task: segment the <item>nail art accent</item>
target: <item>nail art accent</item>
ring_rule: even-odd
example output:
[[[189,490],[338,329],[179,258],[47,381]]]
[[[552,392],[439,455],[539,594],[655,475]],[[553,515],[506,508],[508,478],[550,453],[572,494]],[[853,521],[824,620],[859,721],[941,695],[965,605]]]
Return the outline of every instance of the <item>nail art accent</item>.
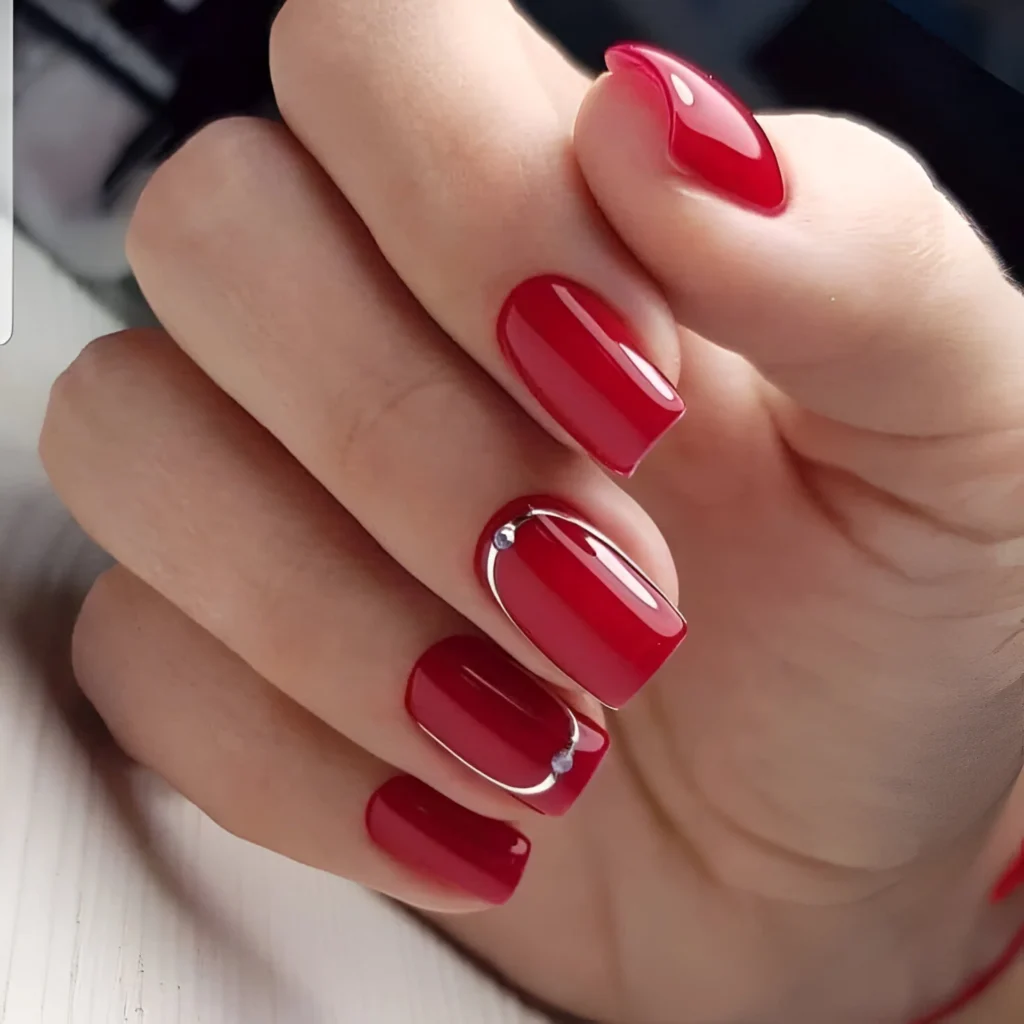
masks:
[[[385,852],[418,873],[494,905],[506,903],[519,884],[530,853],[530,841],[507,823],[481,816],[457,804],[412,776],[398,775],[385,782],[372,796],[367,806],[366,826],[371,839]]]
[[[455,636],[435,644],[418,660],[410,676],[405,702],[410,715],[424,731],[470,769],[544,814],[559,815],[568,810],[593,776],[609,747],[608,733],[586,716],[572,709],[492,641],[477,637]]]
[[[610,48],[606,54],[606,66],[615,74],[634,70],[656,86],[667,109],[670,124],[668,150],[670,160],[680,172],[698,177],[711,189],[734,201],[768,214],[780,214],[786,206],[786,187],[778,159],[764,131],[743,102],[722,84],[694,66],[669,53],[645,44],[623,43]]]
[[[506,358],[545,410],[596,460],[619,475],[631,475],[644,457],[685,412],[684,404],[666,378],[639,353],[643,347],[624,318],[595,292],[566,278],[548,275],[531,278],[518,286],[507,299],[498,319],[498,341]]]
[[[477,552],[481,577],[501,608],[526,637],[562,671],[608,707],[620,708],[651,678],[686,636],[686,623],[668,599],[623,551],[564,503],[548,498],[529,498],[512,503],[496,515],[483,533]]]
[[[990,895],[990,903],[995,904],[1003,902],[1019,890],[1024,884],[1024,844],[1022,844],[1020,852],[1006,870],[993,889]]]

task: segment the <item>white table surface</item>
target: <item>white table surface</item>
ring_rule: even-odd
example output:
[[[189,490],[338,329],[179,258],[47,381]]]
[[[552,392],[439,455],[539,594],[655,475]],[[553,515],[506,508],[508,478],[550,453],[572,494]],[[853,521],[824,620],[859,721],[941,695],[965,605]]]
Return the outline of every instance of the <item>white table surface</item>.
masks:
[[[16,250],[15,339],[0,351],[0,1024],[526,1024],[541,1021],[402,911],[346,882],[297,865],[227,835],[184,800],[105,752],[66,671],[67,638],[75,605],[103,561],[50,494],[34,451],[50,383],[87,340],[118,325],[36,251],[19,241]]]

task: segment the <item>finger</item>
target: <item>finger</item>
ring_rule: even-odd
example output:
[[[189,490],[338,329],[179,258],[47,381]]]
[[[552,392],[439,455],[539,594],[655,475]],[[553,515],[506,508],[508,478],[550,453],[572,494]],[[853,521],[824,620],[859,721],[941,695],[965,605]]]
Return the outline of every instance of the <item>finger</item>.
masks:
[[[335,502],[259,426],[224,395],[161,332],[129,332],[94,343],[56,385],[43,432],[42,454],[56,488],[86,530],[119,560],[294,700],[360,747],[474,810],[501,818],[522,814],[522,803],[547,814],[564,814],[589,782],[608,747],[607,735],[594,718],[556,696],[395,564]]]
[[[663,285],[680,320],[700,334],[747,357],[769,380],[808,411],[852,427],[920,438],[983,430],[1020,417],[1024,357],[1019,330],[1024,304],[972,227],[942,195],[914,157],[885,138],[844,119],[799,114],[764,118],[759,125],[734,97],[695,69],[650,47],[626,45],[608,52],[612,74],[600,80],[584,104],[576,129],[576,150],[592,193],[621,236]]]
[[[139,204],[129,241],[131,259],[147,296],[167,329],[209,376],[275,435],[404,568],[523,661],[549,673],[525,637],[568,677],[609,705],[620,706],[642,687],[682,640],[685,625],[662,590],[674,591],[674,576],[664,540],[641,510],[586,458],[568,451],[540,429],[441,332],[396,279],[349,208],[302,148],[279,126],[246,121],[225,123],[198,136],[156,175]],[[491,541],[504,523],[523,525],[522,543],[498,549]],[[612,538],[661,583],[660,589],[599,535]],[[210,195],[210,203],[197,209],[195,195]],[[554,510],[569,509],[571,523]]]
[[[515,828],[463,809],[410,776],[403,776],[346,740],[287,698],[160,596],[122,569],[113,569],[95,585],[84,607],[75,632],[74,661],[77,679],[122,747],[234,834],[296,860],[348,878],[419,907],[448,912],[472,910],[508,901],[518,884],[529,854],[529,841]]]
[[[570,55],[561,50],[557,41],[542,34],[543,30],[528,19],[527,15],[517,12],[519,39],[533,72],[544,89],[548,99],[557,115],[564,124],[570,125],[574,122],[581,100],[592,82],[593,74],[586,68],[576,63]]]
[[[628,475],[684,411],[672,385],[678,371],[675,326],[662,298],[609,230],[582,185],[570,151],[572,119],[556,86],[555,56],[538,37],[527,35],[513,6],[498,0],[446,0],[442,3],[391,0],[368,7],[357,0],[290,0],[275,23],[271,51],[275,90],[285,120],[352,203],[389,262],[439,325],[541,422],[568,435],[611,470]],[[585,85],[572,71],[577,101]],[[387,47],[371,43],[386,34]]]

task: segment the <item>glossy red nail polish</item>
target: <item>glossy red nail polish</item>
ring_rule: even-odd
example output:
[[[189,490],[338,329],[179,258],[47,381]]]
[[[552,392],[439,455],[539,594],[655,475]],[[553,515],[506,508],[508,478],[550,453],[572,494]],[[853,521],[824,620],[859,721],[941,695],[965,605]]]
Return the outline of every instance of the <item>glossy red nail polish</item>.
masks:
[[[657,48],[643,44],[622,43],[606,52],[606,64],[613,73],[632,71],[639,73],[656,86],[669,115],[669,157],[678,170],[701,179],[711,189],[732,200],[766,213],[780,213],[786,205],[786,188],[779,162],[765,133],[746,106],[723,85],[695,67]]]
[[[593,776],[609,746],[608,734],[589,718],[572,709],[489,639],[456,635],[434,645],[418,661],[410,676],[405,703],[412,718],[434,739],[469,766],[541,813],[557,815],[567,811]]]
[[[685,406],[664,376],[640,355],[641,345],[622,316],[589,288],[557,276],[541,276],[524,281],[509,296],[499,316],[498,335],[502,352],[539,402],[592,457],[616,473],[628,476],[663,435],[684,414]]]
[[[366,826],[371,839],[388,854],[412,869],[441,883],[496,905],[505,903],[517,888],[529,856],[530,844],[526,837],[504,822],[483,817],[460,806],[412,776],[400,775],[387,780],[371,797],[366,810]]]
[[[1023,843],[1020,852],[1013,862],[1008,867],[993,889],[990,895],[990,900],[993,904],[997,904],[1009,898],[1024,885],[1024,845]]]
[[[555,499],[530,498],[511,503],[494,517],[482,536],[478,549],[478,567],[483,579],[510,618],[548,658],[578,684],[611,708],[622,707],[651,677],[684,639],[687,626],[679,613],[644,574],[635,567],[577,513]]]

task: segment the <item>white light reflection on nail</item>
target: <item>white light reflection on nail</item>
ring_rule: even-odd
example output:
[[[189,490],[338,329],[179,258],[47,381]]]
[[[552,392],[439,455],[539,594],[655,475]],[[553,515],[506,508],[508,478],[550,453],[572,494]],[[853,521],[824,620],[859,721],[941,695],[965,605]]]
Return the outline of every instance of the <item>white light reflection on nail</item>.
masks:
[[[626,345],[619,345],[622,351],[638,370],[663,398],[669,401],[674,401],[676,396],[661,373],[641,356]]]
[[[687,106],[695,106],[695,97],[692,91],[686,83],[676,74],[672,72],[671,77],[672,84],[680,100]]]
[[[658,604],[652,595],[621,560],[616,554],[596,539],[588,536],[586,542],[602,565],[607,569],[634,595],[643,603],[655,610],[659,608]]]

